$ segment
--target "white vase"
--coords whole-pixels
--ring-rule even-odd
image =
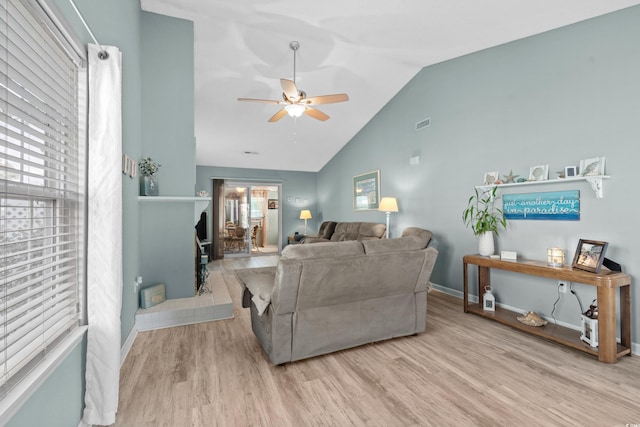
[[[494,254],[494,245],[493,232],[489,231],[484,233],[479,236],[479,254],[482,256],[489,256]]]

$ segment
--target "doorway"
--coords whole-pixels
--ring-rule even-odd
[[[224,180],[224,197],[222,205],[223,209],[218,209],[219,213],[223,215],[224,221],[215,218],[216,211],[212,220],[224,225],[219,232],[222,243],[224,257],[244,257],[249,256],[272,255],[280,252],[279,242],[281,241],[280,194],[280,184],[252,183]]]

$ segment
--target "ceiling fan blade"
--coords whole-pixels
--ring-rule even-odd
[[[328,115],[312,107],[308,107],[305,109],[304,114],[308,115],[313,118],[321,121],[325,121],[330,118],[329,117]]]
[[[331,95],[327,95],[317,96],[306,98],[301,102],[307,105],[317,105],[335,103],[344,102],[349,100],[348,94],[333,94]]]
[[[273,100],[260,99],[246,98],[237,98],[238,101],[245,102],[257,102],[261,103],[278,104],[283,103],[283,101]]]
[[[292,80],[284,79],[280,79],[281,84],[283,91],[285,95],[290,101],[295,102],[300,99],[300,95],[298,90],[295,84]]]
[[[287,116],[287,112],[285,109],[281,109],[268,120],[268,122],[275,122],[279,120],[285,116],[286,114]]]

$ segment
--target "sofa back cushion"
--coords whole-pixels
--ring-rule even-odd
[[[299,285],[295,310],[299,311],[321,307],[378,299],[393,295],[413,293],[417,290],[426,290],[426,284],[419,284],[426,255],[425,251],[417,250],[412,250],[362,256],[303,260],[299,278]]]
[[[368,255],[375,254],[395,252],[420,250],[426,248],[429,242],[430,238],[426,238],[425,236],[413,235],[409,235],[399,238],[385,239],[367,240],[362,242],[365,251]]]
[[[360,240],[381,239],[384,235],[387,227],[383,224],[364,222],[340,222],[336,224],[334,232],[330,240],[336,242],[350,240]]]
[[[408,227],[403,230],[402,237],[414,236],[424,243],[424,248],[431,242],[433,236],[431,231],[416,227]]]
[[[334,232],[337,223],[333,221],[324,221],[321,225],[318,234],[317,238],[330,239]]]
[[[364,255],[364,250],[361,242],[357,241],[350,241],[339,244],[336,242],[327,242],[320,245],[289,245],[282,249],[280,260],[296,259],[311,259],[333,257],[340,257],[358,255]]]

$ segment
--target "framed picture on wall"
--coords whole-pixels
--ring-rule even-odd
[[[377,210],[379,205],[379,198],[380,190],[379,186],[380,178],[380,170],[377,170],[354,176],[353,179],[353,201],[354,211],[369,210]]]
[[[276,199],[268,199],[268,209],[278,209],[278,200]]]

